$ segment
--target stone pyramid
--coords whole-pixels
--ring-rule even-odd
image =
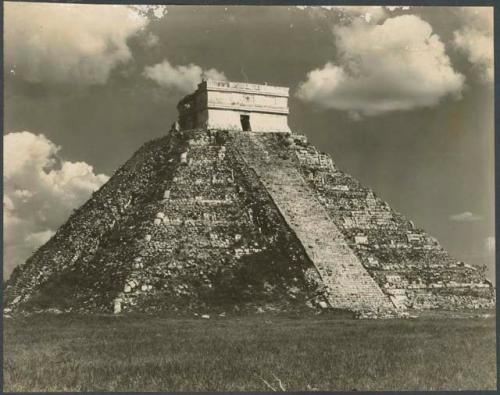
[[[381,200],[370,190],[336,167],[328,155],[320,153],[301,135],[291,133],[286,123],[286,91],[282,88],[248,84],[209,82],[200,83],[199,90],[179,103],[180,119],[165,136],[145,144],[83,206],[76,210],[50,240],[14,271],[4,290],[7,311],[33,311],[51,309],[88,312],[165,311],[190,312],[255,311],[301,309],[335,309],[351,311],[362,317],[388,317],[403,314],[408,310],[436,308],[451,309],[493,307],[495,290],[478,269],[450,257],[437,241]],[[203,93],[205,102],[198,104]]]

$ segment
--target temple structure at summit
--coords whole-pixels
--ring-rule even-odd
[[[179,122],[181,130],[185,130],[197,128],[218,129],[241,131],[266,132],[290,132],[287,120],[289,111],[288,104],[289,88],[266,85],[262,85],[238,82],[218,81],[208,80],[200,83],[197,90],[180,101],[177,107],[179,112]]]

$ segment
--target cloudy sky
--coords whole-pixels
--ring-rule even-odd
[[[375,190],[377,194],[441,241],[454,256],[473,264],[486,264],[493,275],[494,259],[493,13],[492,8],[425,7],[333,7],[163,6],[55,5],[6,2],[4,6],[4,107],[4,272],[6,276],[54,233],[74,208],[78,206],[145,142],[165,134],[176,117],[176,102],[194,89],[202,77],[288,86],[291,90],[289,123],[293,131],[305,134],[320,150],[330,153],[338,166]]]

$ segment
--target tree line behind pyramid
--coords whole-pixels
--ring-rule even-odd
[[[201,128],[182,130],[174,126],[165,136],[144,145],[81,207],[77,209],[49,241],[13,272],[4,290],[5,311],[9,313],[52,310],[95,313],[158,312],[197,313],[238,313],[255,311],[326,310],[334,309],[351,311],[360,317],[391,317],[408,315],[412,310],[433,309],[474,309],[495,307],[495,290],[482,271],[450,256],[433,237],[393,210],[370,190],[337,167],[329,156],[320,152],[301,135],[288,132],[259,132]]]

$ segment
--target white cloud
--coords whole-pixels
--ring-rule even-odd
[[[143,75],[146,77],[151,79],[164,87],[174,89],[184,93],[189,93],[195,90],[199,82],[203,79],[226,80],[225,74],[214,69],[204,70],[199,66],[194,64],[176,66],[172,66],[166,59],[162,62],[152,66],[145,67]]]
[[[330,6],[297,6],[295,7],[301,10],[306,10],[311,11],[312,15],[319,16],[319,12],[331,12],[340,16],[340,21],[350,21],[357,18],[362,18],[366,22],[370,23],[371,22],[376,23],[383,19],[386,16],[384,7],[380,6],[336,6],[332,5]]]
[[[470,63],[473,64],[482,80],[486,82],[493,82],[494,74],[494,56],[493,33],[493,7],[463,7],[460,14],[463,25],[462,28],[454,32],[454,45],[460,50],[465,53]]]
[[[398,10],[406,11],[410,9],[412,7],[408,6],[385,6],[385,8],[392,12]]]
[[[42,135],[38,135],[25,131],[4,135],[4,275],[8,275],[14,267],[22,263],[31,255],[33,251],[49,239],[75,208],[84,203],[95,190],[109,179],[105,174],[95,174],[93,168],[85,162],[71,162],[58,158],[59,147]]]
[[[496,241],[494,236],[490,236],[485,239],[485,247],[488,252],[492,253],[493,252],[494,254],[496,247]]]
[[[144,44],[147,47],[153,47],[159,44],[159,40],[160,41],[158,36],[150,32],[146,37]]]
[[[344,15],[352,18],[361,17],[365,22],[370,23],[376,23],[382,20],[386,16],[384,8],[380,6],[338,6],[334,7],[330,6],[330,8],[338,11]],[[326,8],[327,6],[323,6]]]
[[[5,62],[7,69],[13,69],[16,77],[32,82],[88,84],[101,84],[106,82],[111,71],[116,65],[129,61],[132,56],[126,40],[140,31],[148,24],[148,18],[126,6],[108,5],[46,4],[5,2],[4,7],[4,35]]]
[[[483,220],[483,217],[477,214],[475,214],[471,212],[466,211],[461,213],[450,215],[450,220],[458,222],[474,222]]]
[[[349,111],[348,114],[349,119],[356,122],[362,120],[362,116],[357,112],[355,111]]]
[[[464,82],[464,77],[453,70],[449,57],[445,54],[445,48],[439,37],[432,32],[432,26],[415,15],[404,15],[387,19],[381,24],[370,24],[358,19],[347,25],[334,28],[338,59],[308,73],[306,81],[300,84],[296,95],[301,99],[325,109],[330,108],[356,112],[362,115],[369,116],[397,110],[409,110],[420,107],[431,107],[436,105],[446,96],[460,97]]]
[[[161,19],[165,17],[167,15],[168,11],[167,6],[163,5],[130,5],[130,8],[134,10],[143,16],[151,16],[156,19]]]

